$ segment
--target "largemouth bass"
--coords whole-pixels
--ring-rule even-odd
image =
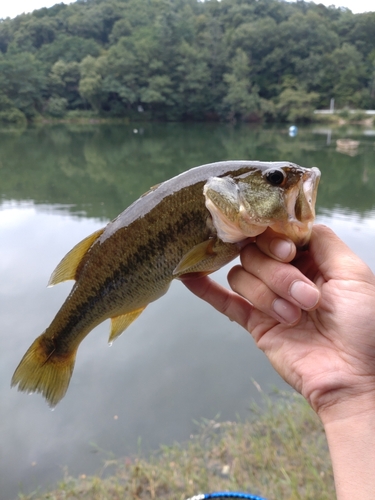
[[[156,186],[137,200],[104,228],[87,237],[70,251],[59,264],[51,276],[49,286],[71,279],[76,281],[69,295],[49,327],[33,343],[24,356],[13,375],[12,384],[22,391],[42,393],[51,406],[55,406],[66,393],[73,370],[78,346],[91,330],[106,319],[111,318],[110,343],[116,338],[138,317],[148,304],[165,294],[172,280],[188,276],[201,276],[215,271],[238,256],[247,239],[258,235],[269,227],[289,237],[300,247],[308,242],[315,216],[315,204],[320,172],[317,168],[308,169],[286,162],[269,163],[265,162],[231,161],[209,164],[194,168]]]

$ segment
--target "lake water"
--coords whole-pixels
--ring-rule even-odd
[[[246,126],[213,125],[139,124],[135,126],[63,125],[23,130],[0,130],[0,500],[16,499],[17,493],[51,486],[63,476],[65,470],[74,475],[99,473],[106,458],[126,456],[139,450],[157,449],[159,445],[185,440],[197,429],[193,421],[208,418],[234,419],[248,416],[250,403],[259,397],[254,380],[268,393],[274,385],[284,390],[286,386],[255,347],[250,335],[189,293],[180,282],[174,283],[166,296],[151,305],[112,347],[108,348],[109,321],[103,323],[85,339],[78,353],[75,370],[67,395],[52,413],[40,395],[29,396],[10,388],[10,380],[14,370],[31,341],[47,327],[69,292],[72,283],[65,283],[50,289],[45,288],[49,277],[59,260],[78,242],[113,218],[150,187],[191,167],[220,160],[248,159],[269,161],[286,160],[321,169],[322,177],[317,204],[318,220],[331,227],[375,270],[375,131],[351,127],[334,131],[318,127],[300,128],[297,137],[289,137],[287,128],[257,128]],[[336,139],[347,137],[361,141],[353,156],[336,151]],[[217,281],[225,283],[228,267],[215,274]]]

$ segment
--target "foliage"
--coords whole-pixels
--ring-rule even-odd
[[[203,2],[196,0],[79,0],[69,5],[59,4],[10,19],[0,20],[0,87],[2,92],[29,121],[43,112],[61,117],[66,110],[93,110],[97,115],[131,117],[143,109],[145,116],[160,120],[214,119],[254,121],[259,119],[293,121],[310,119],[312,106],[327,107],[331,97],[335,98],[336,107],[370,108],[375,106],[375,12],[355,15],[349,11],[307,2],[290,3],[279,0],[209,0]]]
[[[62,117],[65,115],[67,106],[67,99],[62,97],[51,97],[48,102],[47,112],[50,115],[57,118]]]
[[[41,66],[35,59],[34,55],[28,52],[22,53],[12,53],[10,51],[4,55],[0,54],[0,88],[2,93],[11,101],[13,106],[24,114],[28,118],[32,118],[41,110],[45,80]]]
[[[254,89],[251,84],[251,70],[247,55],[242,49],[238,48],[231,64],[231,73],[224,73],[224,80],[228,87],[227,93],[223,100],[223,104],[228,108],[230,118],[239,117],[243,119],[251,117],[258,117],[260,113],[260,99],[256,86]]]
[[[5,124],[9,124],[26,125],[26,118],[24,114],[18,109],[14,106],[12,102],[8,97],[1,93],[0,94],[0,123]]]
[[[279,113],[279,116],[290,122],[306,122],[310,120],[315,107],[314,105],[320,96],[315,92],[308,93],[301,88],[297,86],[297,88],[293,88],[289,87],[285,88],[279,96],[276,108]]]

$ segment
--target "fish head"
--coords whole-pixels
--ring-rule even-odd
[[[315,216],[315,205],[320,174],[319,169],[315,168],[308,169],[294,164],[277,162],[266,164],[256,167],[249,168],[247,172],[235,176],[211,177],[204,186],[204,193],[206,206],[210,212],[214,226],[220,239],[226,242],[238,242],[250,237],[257,236],[270,227],[275,231],[288,237],[299,247],[304,246],[309,240]]]

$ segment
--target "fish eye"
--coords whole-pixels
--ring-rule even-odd
[[[271,185],[275,186],[279,186],[284,183],[285,177],[285,173],[281,170],[270,170],[265,173],[265,176],[267,180]]]

